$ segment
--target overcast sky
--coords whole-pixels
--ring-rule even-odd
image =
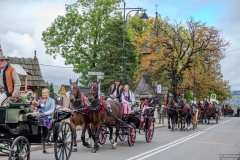
[[[0,4],[1,8],[0,13],[0,33],[1,45],[5,56],[28,57],[34,57],[34,50],[37,50],[37,56],[40,64],[67,67],[72,67],[64,65],[64,59],[58,56],[56,60],[50,56],[45,54],[45,48],[41,40],[41,35],[51,24],[58,15],[64,15],[65,11],[65,4],[70,4],[76,1],[74,0],[0,0]],[[214,26],[222,31],[222,33],[226,40],[230,41],[231,45],[228,49],[225,59],[221,62],[222,68],[223,79],[230,81],[230,85],[232,85],[232,90],[240,90],[240,69],[239,65],[240,57],[240,36],[239,32],[240,24],[240,0],[126,0],[127,6],[132,8],[141,7],[147,10],[147,14],[152,17],[155,16],[156,8],[155,4],[158,4],[158,13],[164,17],[168,16],[171,20],[175,19],[179,21],[184,21],[191,16],[198,21],[205,22],[209,26]],[[41,70],[44,78],[47,82],[57,84],[57,85],[68,84],[70,78],[74,80],[80,76],[72,71],[72,68],[65,68],[49,67],[41,65]]]

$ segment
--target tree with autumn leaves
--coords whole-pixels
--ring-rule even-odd
[[[223,100],[230,97],[230,87],[227,81],[222,81],[220,61],[225,57],[224,52],[229,44],[221,35],[221,31],[213,27],[206,26],[204,23],[194,21],[192,18],[184,23],[176,22],[171,22],[167,19],[162,19],[158,16],[150,19],[145,23],[139,18],[128,17],[127,30],[125,41],[125,82],[133,88],[133,79],[136,82],[141,75],[149,75],[151,79],[157,81],[164,86],[167,86],[176,98],[179,93],[184,93],[192,100],[191,93],[197,98],[202,98],[213,92],[217,94],[219,100]],[[66,59],[65,63],[74,65],[74,72],[81,74],[80,79],[81,83],[86,85],[88,81],[93,78],[86,75],[90,71],[102,71],[106,74],[102,83],[103,91],[107,91],[108,86],[112,83],[115,78],[119,78],[121,74],[120,65],[121,67],[123,16],[116,10],[120,6],[121,0],[98,0],[94,1],[90,0],[80,0],[75,3],[66,6],[66,14],[55,19],[51,26],[42,33],[43,39],[46,49],[46,53],[55,57],[59,55]]]
[[[143,33],[140,35],[138,30],[134,33],[132,33],[133,37],[132,42],[139,52],[145,51],[149,54],[142,55],[142,64],[138,74],[136,75],[147,75],[151,76],[151,79],[159,82],[159,83],[169,87],[169,90],[177,100],[178,94],[191,91],[197,99],[201,99],[213,92],[217,93],[219,101],[230,97],[230,88],[227,81],[222,81],[220,60],[224,59],[226,47],[230,44],[221,36],[221,31],[213,27],[206,26],[206,24],[200,22],[196,22],[192,17],[184,23],[178,22],[170,22],[169,19],[162,19],[157,16],[148,20]],[[130,30],[133,31],[134,27],[133,25]]]

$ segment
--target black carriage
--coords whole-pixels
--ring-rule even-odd
[[[26,110],[29,110],[31,106],[29,103],[10,103],[9,106],[1,106],[0,109],[0,154],[2,155],[9,156],[9,160],[30,160],[30,151],[31,145],[36,145],[43,144],[43,152],[46,152],[45,148],[45,144],[54,144],[54,151],[56,160],[64,159],[65,160],[70,159],[72,149],[73,141],[73,134],[71,125],[67,122],[63,121],[71,116],[71,112],[59,109],[56,109],[53,116],[51,128],[47,128],[43,123],[45,117],[40,116],[33,118],[26,119],[22,118],[26,114]]]
[[[145,138],[147,142],[151,142],[154,132],[154,112],[155,108],[153,107],[147,107],[145,110],[143,128],[140,128],[142,110],[137,111],[128,115],[127,119],[118,119],[121,123],[119,133],[119,138],[122,142],[123,141],[127,138],[129,147],[130,146],[133,146],[135,142],[136,138],[136,133],[138,132],[141,136],[141,132],[143,132],[145,136]],[[99,142],[100,144],[104,144],[106,142],[107,136],[109,133],[106,126],[102,126],[99,136]]]

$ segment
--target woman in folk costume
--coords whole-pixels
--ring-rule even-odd
[[[121,95],[122,100],[122,104],[123,108],[122,106],[123,111],[122,112],[124,116],[124,117],[128,117],[126,116],[131,112],[131,108],[132,106],[135,102],[135,98],[133,92],[129,90],[129,86],[127,85],[125,85],[124,88],[124,90]]]

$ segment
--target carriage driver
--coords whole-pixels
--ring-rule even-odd
[[[7,58],[3,55],[2,54],[1,45],[0,47],[0,104],[2,107],[2,103],[7,97],[11,96],[14,98],[16,98],[21,86],[21,84],[19,76],[15,70],[8,62],[8,58]]]
[[[121,84],[120,86],[120,79],[116,78],[118,79],[115,79],[115,84],[112,84],[110,87],[109,93],[110,97],[109,99],[112,99],[121,101],[121,95],[123,88]]]

